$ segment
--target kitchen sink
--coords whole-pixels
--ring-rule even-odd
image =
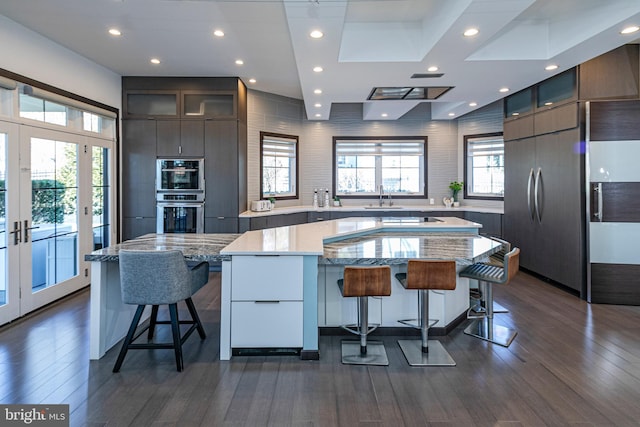
[[[392,210],[403,209],[403,207],[401,206],[381,206],[383,207],[375,206],[365,206],[364,209],[386,210]]]

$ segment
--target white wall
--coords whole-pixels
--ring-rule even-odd
[[[121,109],[121,76],[24,27],[1,15],[0,16],[0,67],[6,70],[110,106]]]
[[[454,180],[462,180],[463,135],[502,131],[502,102],[496,103],[456,120],[431,121],[429,104],[423,104],[398,120],[390,121],[362,121],[362,106],[358,104],[333,105],[330,119],[326,121],[312,121],[306,120],[302,101],[257,91],[248,90],[248,201],[260,199],[259,182],[259,131],[275,132],[299,136],[300,178],[299,200],[279,201],[278,206],[312,205],[313,188],[331,188],[332,176],[332,136],[428,136],[428,197],[436,199],[436,203],[442,204],[442,198],[450,195],[449,183]],[[487,207],[502,207],[502,202],[473,200],[473,205]],[[406,200],[395,201],[401,205],[421,206],[427,204],[426,200]],[[343,200],[346,205],[364,204],[364,200]]]

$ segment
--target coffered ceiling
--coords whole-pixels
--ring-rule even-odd
[[[239,76],[250,88],[303,100],[309,120],[327,120],[334,103],[362,103],[364,120],[395,120],[422,102],[430,102],[432,118],[445,120],[455,118],[626,43],[636,42],[640,33],[624,35],[619,32],[629,25],[640,25],[640,0],[198,0],[1,0],[0,14],[124,76]],[[414,97],[391,100],[367,100],[376,87],[393,88],[428,87],[453,87],[437,99],[427,101]],[[468,28],[477,28],[478,34],[471,37],[462,36]],[[322,31],[324,36],[315,40],[309,34],[314,29]],[[110,28],[121,30],[120,37],[108,34]],[[224,37],[213,36],[214,30],[223,30]],[[557,70],[544,70],[548,65],[558,65]],[[161,60],[157,65],[150,63],[151,57]],[[319,66],[323,72],[312,71]]]

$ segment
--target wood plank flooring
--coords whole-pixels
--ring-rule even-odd
[[[320,336],[320,361],[301,361],[295,356],[242,356],[226,362],[219,361],[219,273],[212,273],[210,283],[193,298],[209,336],[202,342],[195,334],[185,343],[185,371],[177,373],[172,350],[130,350],[119,374],[111,373],[118,349],[112,349],[101,361],[88,361],[89,291],[83,291],[0,331],[0,403],[70,404],[71,426],[365,426],[640,426],[640,307],[589,304],[521,271],[508,287],[495,286],[495,299],[511,311],[507,314],[496,314],[496,322],[517,329],[519,334],[508,349],[463,334],[464,324],[445,337],[438,337],[457,362],[457,367],[409,368],[393,336],[382,336],[391,364],[387,367],[366,367],[340,364],[340,336]],[[157,334],[168,339],[168,330]]]

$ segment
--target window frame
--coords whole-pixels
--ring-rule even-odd
[[[463,138],[464,154],[463,152],[464,174],[464,189],[463,198],[466,199],[485,200],[504,201],[504,190],[502,195],[498,195],[494,193],[472,193],[468,190],[472,185],[472,179],[470,179],[470,174],[468,158],[468,151],[469,141],[475,139],[493,138],[498,137],[503,137],[503,132],[492,132],[494,133],[489,133],[466,135]],[[503,160],[504,158],[504,137],[503,140]],[[506,166],[503,163],[503,173]]]
[[[299,136],[262,131],[260,131],[260,169],[259,192],[261,199],[268,199],[273,198],[277,200],[294,200],[299,198],[299,166],[300,162],[299,145]],[[293,180],[290,179],[290,183],[292,183],[294,187],[292,192],[285,195],[266,195],[263,190],[264,181],[263,183],[264,169],[264,141],[265,137],[268,137],[294,140],[295,150],[295,165],[294,170],[295,176]]]
[[[337,174],[338,170],[337,163],[337,146],[341,141],[358,142],[365,142],[378,141],[382,142],[407,141],[414,140],[423,144],[423,159],[422,167],[423,173],[420,178],[423,182],[423,192],[410,194],[402,192],[395,192],[389,193],[385,191],[385,196],[389,194],[395,198],[404,199],[426,199],[428,194],[428,136],[334,136],[332,150],[332,194],[343,199],[370,199],[378,196],[377,192],[362,194],[345,194],[337,192]],[[376,176],[379,175],[377,170],[378,166],[376,166]],[[379,184],[376,178],[376,189]]]

